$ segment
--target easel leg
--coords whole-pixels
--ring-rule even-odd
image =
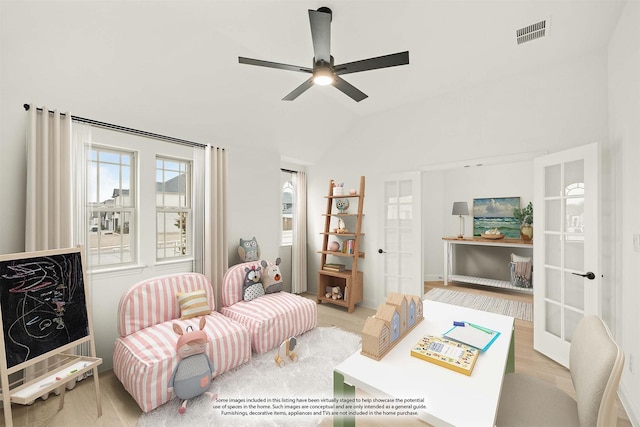
[[[10,400],[8,396],[3,396],[3,406],[5,421],[5,426],[8,427],[13,427],[12,418],[11,404]]]
[[[92,369],[93,374],[93,378],[95,389],[96,400],[97,408],[97,414],[98,418],[102,415],[101,396],[99,384],[98,369],[97,367]]]
[[[64,405],[64,401],[66,390],[66,384],[64,384],[59,388],[61,388],[61,392],[59,396],[59,404],[58,411],[60,411],[63,409]]]

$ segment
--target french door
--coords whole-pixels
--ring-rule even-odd
[[[569,348],[576,325],[586,314],[600,314],[600,289],[599,222],[599,185],[600,161],[598,144],[594,143],[534,159],[534,205],[536,209],[534,228],[534,348],[564,366],[569,367]]]
[[[423,280],[423,247],[421,227],[421,172],[408,172],[406,173],[389,175],[384,178],[383,187],[383,201],[379,224],[381,240],[379,244],[377,259],[379,272],[378,276],[383,284],[376,283],[377,295],[377,303],[382,303],[390,292],[410,294],[422,297],[424,288]]]

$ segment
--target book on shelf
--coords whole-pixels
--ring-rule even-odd
[[[475,365],[479,352],[477,348],[452,340],[442,337],[430,335],[424,335],[413,347],[410,355],[466,375],[470,376]]]
[[[346,266],[344,264],[330,263],[326,263],[325,265],[324,263],[323,269],[332,271],[336,271],[341,272],[339,271],[344,271]]]
[[[342,248],[342,252],[346,254],[353,254],[355,249],[355,240],[353,239],[348,239],[343,242]]]

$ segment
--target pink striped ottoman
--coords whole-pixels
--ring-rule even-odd
[[[190,325],[197,330],[200,317],[184,320],[180,320],[180,308],[177,302],[176,293],[187,292],[204,289],[210,307],[215,308],[212,287],[206,276],[195,273],[180,273],[145,280],[133,286],[121,297],[118,313],[118,332],[120,337],[116,339],[113,360],[113,369],[116,376],[144,412],[148,412],[168,401],[172,397],[168,393],[168,384],[174,368],[179,359],[176,352],[177,334],[171,329],[174,322],[180,324],[183,330]],[[251,356],[251,342],[249,334],[245,327],[213,310],[206,318],[205,330],[209,338],[207,353],[216,368],[215,376],[249,361]]]
[[[243,283],[245,275],[245,267],[260,266],[260,261],[237,264],[228,270],[223,278],[222,293],[222,306],[220,313],[240,323],[247,328],[251,337],[251,345],[254,352],[263,353],[274,348],[290,337],[299,335],[316,327],[317,323],[317,307],[315,301],[283,291],[265,295],[249,301],[243,301],[242,294]]]

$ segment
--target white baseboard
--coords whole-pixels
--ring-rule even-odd
[[[424,275],[424,281],[442,281],[443,279],[443,274],[428,274]]]

